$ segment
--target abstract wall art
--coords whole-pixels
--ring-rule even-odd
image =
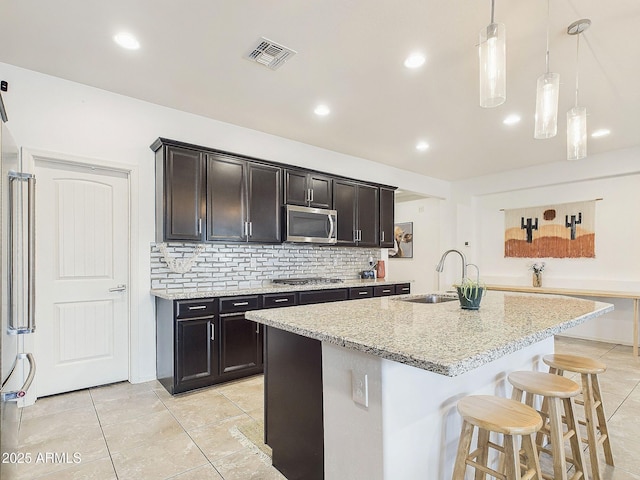
[[[595,200],[587,201],[546,206],[511,209],[505,209],[505,229],[504,252],[505,257],[545,258],[595,258]]]

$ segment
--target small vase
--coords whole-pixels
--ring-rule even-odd
[[[385,262],[381,260],[377,262],[376,268],[377,274],[377,278],[386,278]]]
[[[532,277],[533,287],[542,287],[542,272],[534,272]]]

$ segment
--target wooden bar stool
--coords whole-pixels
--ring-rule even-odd
[[[463,398],[458,402],[457,409],[463,419],[462,428],[452,480],[464,480],[467,464],[475,469],[475,480],[483,480],[487,474],[499,479],[508,480],[542,479],[538,457],[533,441],[532,435],[542,427],[542,418],[533,408],[513,400],[492,396],[478,395]],[[500,462],[500,472],[488,467],[490,447],[504,453],[504,461]],[[504,435],[504,444],[500,445],[490,441],[490,432],[495,432]],[[470,452],[472,438],[476,427],[478,428],[477,448]],[[522,437],[524,464],[521,464],[518,437]]]
[[[614,463],[610,441],[598,378],[598,374],[605,372],[607,367],[604,363],[587,357],[562,354],[551,354],[543,357],[543,361],[550,367],[550,373],[561,375],[566,371],[581,374],[583,401],[578,403],[584,406],[586,422],[579,422],[586,426],[587,439],[582,439],[589,445],[589,454],[591,462],[592,476],[594,480],[601,480],[597,448],[600,443],[603,447],[606,463],[613,467]]]
[[[508,380],[513,386],[512,399],[522,401],[523,394],[526,393],[526,404],[533,407],[537,395],[543,398],[540,414],[544,422],[541,432],[549,437],[551,449],[544,448],[542,444],[543,435],[537,434],[538,450],[550,454],[553,459],[554,476],[548,476],[543,473],[544,478],[549,478],[567,480],[567,461],[575,466],[575,472],[571,478],[575,480],[582,478],[587,479],[583,454],[580,441],[580,436],[572,399],[580,393],[580,386],[575,382],[569,379],[549,373],[524,371],[517,371],[508,375]],[[572,457],[567,457],[565,450],[565,440],[569,440]],[[568,427],[564,433],[563,423]]]

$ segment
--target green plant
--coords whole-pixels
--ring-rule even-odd
[[[483,295],[485,290],[485,284],[477,280],[472,280],[468,278],[464,278],[460,284],[454,284],[454,287],[461,293],[463,297],[470,301],[477,299]]]
[[[477,280],[472,280],[466,277],[465,276],[460,284],[453,284],[456,288],[461,307],[462,309],[473,310],[478,310],[480,307],[480,303],[486,290],[485,285],[479,281],[479,277]]]

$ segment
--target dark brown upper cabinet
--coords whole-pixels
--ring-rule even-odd
[[[291,205],[307,206],[317,208],[332,208],[332,178],[318,173],[294,169],[285,169],[284,192],[284,204]]]
[[[172,145],[164,145],[156,151],[156,240],[161,241],[167,240],[180,241],[202,241],[204,236],[205,184],[205,166],[203,154],[198,150]]]
[[[156,155],[156,241],[235,242],[282,243],[282,204],[306,206],[317,208],[332,208],[337,210],[337,244],[370,247],[393,248],[393,217],[394,187],[368,183],[252,158],[162,138],[158,138],[151,146]]]
[[[379,210],[378,187],[344,180],[335,179],[333,188],[334,208],[337,212],[337,244],[373,247],[378,246],[379,228]]]
[[[381,187],[380,190],[380,247],[385,248],[394,248],[394,201],[395,193],[393,189]]]
[[[207,198],[206,202],[207,220],[207,241],[217,241],[275,243],[281,243],[281,204],[280,200],[281,184],[281,168],[259,164],[223,154],[208,154],[206,162],[207,176]]]

